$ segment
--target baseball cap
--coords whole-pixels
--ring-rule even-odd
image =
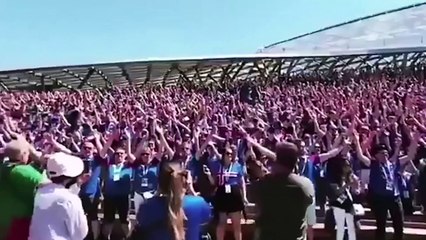
[[[374,155],[380,152],[385,150],[388,151],[387,147],[385,146],[387,145],[382,144],[378,144],[374,146],[373,146],[371,150],[371,153]]]
[[[51,154],[47,162],[47,171],[50,178],[55,177],[61,176],[72,177],[76,177],[83,173],[84,168],[84,164],[82,160],[80,158],[60,152],[58,153]]]

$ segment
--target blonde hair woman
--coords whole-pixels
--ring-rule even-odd
[[[155,196],[140,205],[136,218],[137,224],[134,235],[135,239],[172,240],[196,240],[200,239],[202,226],[209,222],[210,216],[210,206],[206,203],[202,197],[185,194],[192,184],[192,179],[188,171],[184,170],[179,162],[162,162],[160,165],[158,190]]]

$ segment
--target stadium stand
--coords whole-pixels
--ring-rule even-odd
[[[216,89],[241,86],[249,82],[261,87],[264,93],[269,86],[279,86],[285,88],[289,86],[311,86],[318,83],[322,86],[334,85],[342,92],[346,91],[344,86],[365,81],[364,76],[386,75],[386,80],[408,85],[412,83],[400,79],[405,78],[417,78],[413,85],[424,85],[426,46],[423,38],[426,32],[426,2],[403,8],[358,19],[270,45],[250,55],[190,58],[176,59],[157,59],[49,67],[0,71],[0,88],[2,98],[25,91],[43,92],[48,91],[70,91],[76,94],[87,91],[102,93],[119,89],[137,89],[141,92],[159,87],[182,87],[186,89],[200,89],[204,86],[212,86]],[[415,204],[415,212],[405,217],[404,225],[405,239],[426,239],[426,223],[419,204]],[[376,224],[371,210],[368,206],[360,221],[361,227],[357,232],[359,239],[374,239],[374,231]],[[242,220],[244,240],[253,239],[256,206],[251,204],[246,207],[248,219]],[[318,222],[315,226],[315,239],[331,239],[332,233],[324,229],[324,212],[317,207]],[[389,235],[393,232],[391,221],[386,221],[386,230]],[[420,102],[423,93],[419,90],[417,94]],[[99,210],[99,218],[103,216],[102,205]],[[130,213],[130,218],[134,220],[134,214]]]

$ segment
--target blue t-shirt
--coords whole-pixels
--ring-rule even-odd
[[[154,191],[157,189],[158,183],[158,164],[153,164],[143,165],[139,164],[134,167],[134,172],[133,191],[141,193],[150,191]]]
[[[351,153],[350,156],[350,161],[353,172],[356,176],[361,177],[361,171],[362,169],[361,162],[358,158],[355,153]]]
[[[206,162],[201,161],[196,159],[195,157],[188,163],[187,168],[191,173],[191,175],[195,181],[201,176],[203,175],[203,163],[209,163],[213,161],[217,161],[217,157],[215,156],[211,157],[209,156]],[[206,165],[210,166],[210,164],[208,164]]]
[[[241,184],[241,180],[244,175],[244,169],[242,165],[237,161],[231,163],[227,168],[222,165],[221,161],[217,160],[209,162],[210,168],[213,176],[216,176],[218,183],[219,186],[222,186],[226,184],[233,185],[237,185]]]
[[[165,197],[156,196],[141,204],[140,209],[136,217],[139,229],[147,235],[146,240],[174,240],[173,235],[168,225],[168,212],[167,201]],[[199,240],[202,232],[203,226],[209,222],[211,215],[211,209],[209,205],[202,197],[196,196],[192,196],[186,195],[183,200],[183,207],[186,218],[185,229],[186,230],[185,237],[186,240]]]
[[[85,165],[85,172],[90,173],[90,177],[88,181],[81,186],[80,195],[80,196],[91,197],[89,198],[98,197],[101,195],[100,179],[101,177],[102,167],[106,162],[106,160],[96,155],[92,158],[87,158],[83,160]]]
[[[199,176],[199,161],[193,156],[186,164],[185,169],[189,171],[190,172],[192,177],[196,177]]]
[[[312,157],[305,156],[306,159],[303,161],[299,161],[298,164],[300,175],[304,176],[312,181],[312,182],[315,186],[315,173],[314,160],[311,158],[315,158],[315,156],[310,156]]]
[[[104,194],[107,196],[125,196],[130,194],[131,188],[131,181],[133,173],[133,168],[126,163],[120,165],[114,164],[110,164],[108,167],[108,172],[106,180],[105,178],[105,183]]]

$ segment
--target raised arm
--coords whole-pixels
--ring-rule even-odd
[[[353,133],[353,138],[355,146],[356,154],[359,160],[365,164],[368,168],[370,166],[371,162],[370,158],[366,157],[363,153],[360,142],[358,133],[355,130]]]
[[[420,134],[417,132],[416,132],[412,135],[411,140],[411,142],[408,148],[407,155],[403,156],[400,158],[399,159],[401,165],[405,165],[406,164],[410,161],[412,161],[417,153],[418,143],[420,138]]]
[[[203,153],[209,144],[209,143],[212,139],[213,138],[212,134],[209,134],[208,136],[199,149],[196,152],[195,157],[198,161],[200,159]]]
[[[174,156],[175,152],[173,150],[169,145],[164,135],[163,129],[161,127],[157,126],[156,127],[156,132],[157,132],[159,136],[160,142],[161,147],[164,148],[165,151],[167,155],[171,158]]]
[[[276,160],[276,154],[272,151],[267,148],[264,147],[252,138],[249,136],[246,137],[248,143],[249,143],[254,147],[258,149],[261,153],[270,159],[274,161]]]
[[[322,163],[336,156],[342,151],[343,147],[344,146],[340,146],[336,147],[327,152],[319,154],[318,156],[320,160],[321,164]]]
[[[112,133],[107,136],[107,140],[105,144],[103,146],[100,152],[99,151],[99,156],[102,158],[106,158],[109,150],[115,138],[117,138],[119,135],[118,131],[116,128],[113,133]]]
[[[319,137],[323,137],[325,134],[325,133],[321,128],[318,122],[318,120],[316,114],[311,111],[310,110],[309,114],[311,117],[314,124],[315,131]]]
[[[70,154],[74,153],[69,149],[63,145],[59,143],[54,139],[53,135],[49,133],[45,133],[45,135],[44,136],[47,141],[52,144],[53,147],[57,150],[64,153],[72,155]]]
[[[131,163],[133,163],[136,159],[135,155],[132,153],[131,146],[132,137],[130,132],[129,129],[125,129],[125,137],[126,139],[125,144],[125,148],[128,160]]]

